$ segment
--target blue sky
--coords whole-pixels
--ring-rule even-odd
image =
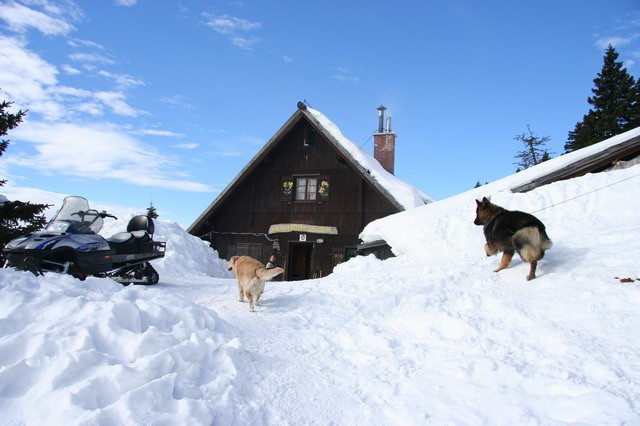
[[[62,195],[81,195],[101,206],[146,209],[152,201],[161,216],[188,227],[295,111],[297,101],[304,100],[332,120],[348,138],[372,153],[378,105],[386,105],[397,136],[395,175],[439,200],[513,173],[516,152],[522,148],[513,137],[526,131],[528,124],[539,137],[550,136],[547,148],[561,155],[568,133],[587,111],[594,79],[601,68],[606,45],[613,44],[631,75],[640,77],[640,4],[632,0],[515,2],[511,1],[297,1],[113,0],[87,1],[20,0],[0,2],[0,97],[28,111],[25,122],[8,136],[12,142],[0,161],[0,177],[10,181],[0,192],[11,198],[60,204]]]

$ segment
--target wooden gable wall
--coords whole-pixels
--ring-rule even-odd
[[[354,248],[359,241],[357,237],[367,223],[399,211],[392,204],[358,174],[324,137],[303,117],[275,143],[272,149],[256,161],[255,167],[237,182],[235,187],[216,207],[201,227],[191,232],[196,235],[211,233],[208,239],[221,256],[227,259],[236,254],[247,254],[266,263],[273,250],[273,239],[278,239],[280,264],[287,269],[290,243],[300,240],[300,232],[273,234],[265,237],[271,225],[287,223],[336,227],[339,235],[307,234],[307,242],[313,244],[310,265],[314,276],[325,275],[331,272],[335,263],[344,258],[345,250]],[[327,200],[305,201],[294,201],[283,196],[282,181],[300,176],[319,176],[329,181],[329,195]]]

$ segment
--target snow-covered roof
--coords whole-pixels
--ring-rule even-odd
[[[307,108],[307,116],[314,121],[317,127],[325,130],[325,136],[328,136],[337,146],[360,166],[366,175],[370,176],[375,184],[379,185],[391,197],[405,210],[421,206],[434,201],[431,197],[427,195],[412,185],[399,179],[395,176],[384,169],[382,165],[373,157],[364,151],[356,144],[343,135],[339,128],[330,120],[320,112],[311,108]]]
[[[232,181],[194,222],[188,229],[189,233],[195,229],[233,190],[240,181],[259,163],[259,159],[263,158],[299,120],[305,117],[328,140],[331,145],[343,155],[346,161],[360,173],[362,177],[379,191],[400,211],[406,210],[425,205],[434,201],[432,198],[415,187],[387,172],[377,160],[363,150],[356,144],[344,136],[338,127],[322,113],[314,109],[299,106],[299,108],[239,173]]]
[[[512,182],[508,188],[513,192],[525,192],[532,189],[552,182],[582,175],[586,173],[601,170],[606,167],[611,166],[613,162],[629,156],[636,156],[640,151],[640,127],[638,127],[595,144],[554,158],[518,173],[511,178]]]

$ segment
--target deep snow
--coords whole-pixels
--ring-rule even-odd
[[[154,263],[161,276],[159,285],[123,287],[107,279],[78,280],[53,274],[37,278],[25,272],[0,269],[0,409],[3,424],[253,424],[505,424],[640,424],[640,200],[640,165],[551,184],[525,194],[513,194],[506,190],[514,179],[495,183],[372,223],[364,230],[363,239],[385,238],[399,256],[382,262],[370,256],[354,258],[323,279],[298,282],[270,281],[255,313],[248,312],[247,304],[238,302],[236,285],[213,250],[169,220],[156,222],[156,239],[168,241],[167,258]],[[537,279],[525,282],[528,266],[516,258],[509,269],[493,274],[500,257],[484,257],[482,228],[473,225],[475,199],[485,195],[504,207],[534,212],[546,225],[554,246],[539,264]],[[125,228],[126,216],[102,231],[106,235]]]

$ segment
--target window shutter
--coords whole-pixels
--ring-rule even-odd
[[[294,187],[294,180],[292,176],[281,177],[280,194],[280,201],[292,202],[295,188]]]
[[[317,197],[316,197],[318,201],[329,201],[331,192],[330,177],[328,176],[319,176],[317,183]]]

